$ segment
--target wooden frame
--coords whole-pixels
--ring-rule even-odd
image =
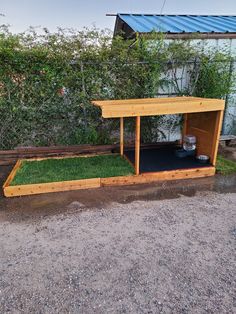
[[[10,185],[15,176],[17,171],[22,164],[23,160],[18,160],[16,164],[9,175],[3,186],[4,195],[7,197],[21,196],[25,195],[40,194],[54,192],[66,191],[100,187],[100,178],[96,178],[76,180],[64,181],[58,182],[42,183],[34,184],[18,185],[12,186]],[[43,158],[29,159],[32,160],[38,160],[51,159],[50,157],[48,158]],[[52,159],[59,159],[64,157],[56,157]],[[65,158],[71,158],[70,156]]]
[[[16,164],[12,170],[3,186],[3,191],[5,196],[8,197],[24,196],[29,195],[40,194],[56,192],[68,191],[92,188],[96,188],[108,186],[125,185],[129,185],[152,182],[167,180],[186,179],[193,178],[206,177],[211,176],[215,174],[215,167],[207,167],[191,169],[182,169],[169,171],[165,171],[150,173],[143,173],[138,175],[122,176],[103,178],[96,178],[66,181],[45,183],[32,184],[11,186],[10,184],[21,165],[23,160],[18,160]]]

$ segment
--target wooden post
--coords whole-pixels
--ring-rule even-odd
[[[120,119],[120,155],[123,156],[124,154],[124,119],[122,116]]]
[[[137,116],[136,119],[136,123],[135,146],[135,174],[137,175],[139,174],[140,160],[140,116]]]
[[[211,158],[211,162],[214,167],[216,164],[217,155],[219,142],[222,125],[223,118],[224,114],[224,112],[225,111],[221,110],[217,112],[217,115],[215,127],[213,139],[213,144]]]
[[[182,133],[181,146],[183,143],[183,139],[187,132],[187,116],[188,116],[185,112],[184,117],[183,126]]]

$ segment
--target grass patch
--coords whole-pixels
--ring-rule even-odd
[[[99,156],[56,159],[49,159],[38,161],[24,161],[19,169],[10,185],[14,186],[16,185],[31,184],[53,182],[66,181],[101,177],[101,178],[117,176],[125,176],[134,174],[134,170],[127,160],[119,155],[99,155]]]
[[[221,156],[218,156],[217,158],[216,171],[224,175],[231,174],[236,172],[236,162],[229,160]]]

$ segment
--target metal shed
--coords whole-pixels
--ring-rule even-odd
[[[134,39],[137,34],[144,35],[154,31],[159,32],[164,34],[164,40],[167,44],[176,40],[191,40],[191,45],[195,45],[204,49],[212,48],[216,50],[225,49],[236,58],[236,15],[171,15],[149,14],[139,14],[117,13],[114,31],[114,36],[121,34],[126,39]],[[226,106],[222,134],[236,134],[236,84],[234,84],[234,91],[226,97]],[[234,61],[230,67],[231,73],[236,73],[236,61]],[[169,94],[167,90],[162,93]]]
[[[115,37],[122,30],[126,38],[131,38],[135,36],[135,33],[149,33],[153,31],[165,33],[167,38],[175,39],[178,38],[186,38],[195,33],[201,38],[224,39],[222,38],[236,39],[236,16],[205,15],[167,15],[145,14],[120,14],[117,15],[114,33]]]

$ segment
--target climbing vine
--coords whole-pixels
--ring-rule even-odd
[[[173,94],[180,95],[193,95],[222,98],[229,93],[231,84],[230,67],[231,57],[225,52],[204,52],[196,47],[192,47],[188,42],[175,42],[167,45],[160,34],[153,34],[151,38],[138,37],[134,40],[125,40],[120,36],[114,39],[109,31],[95,29],[79,31],[59,29],[56,33],[50,33],[46,28],[40,36],[32,29],[28,32],[16,35],[11,33],[6,27],[2,27],[0,33],[0,149],[8,149],[18,146],[92,143],[96,144],[113,142],[117,140],[118,120],[104,121],[95,107],[91,106],[91,99],[114,99],[164,96]],[[142,131],[142,137],[144,141],[154,141],[166,137],[165,132],[158,127],[160,120],[164,123],[163,117],[155,118],[143,118]],[[128,121],[126,127],[128,131],[132,132],[132,121]]]

